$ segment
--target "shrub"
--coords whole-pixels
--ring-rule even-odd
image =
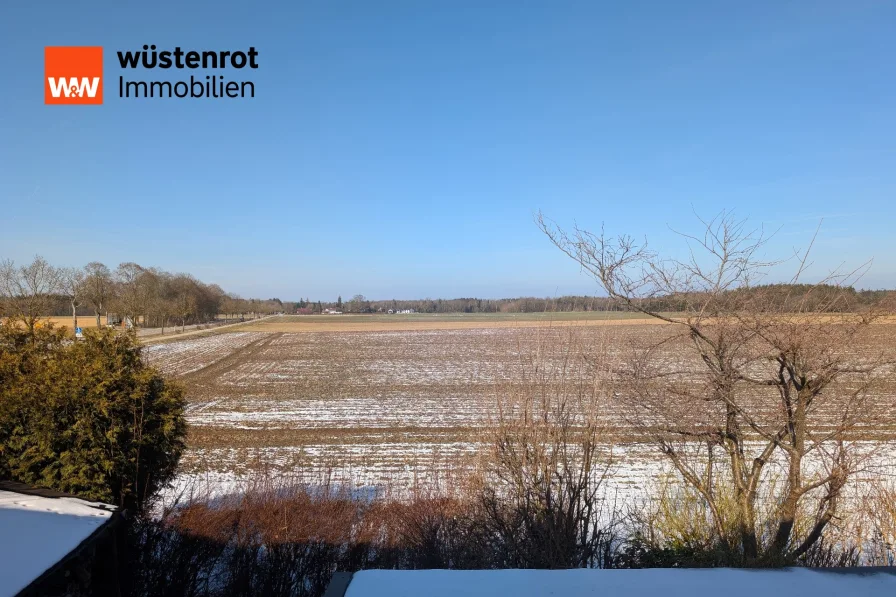
[[[736,505],[732,503],[733,494],[720,487],[716,496],[719,507],[715,514],[711,513],[703,496],[694,488],[670,477],[661,481],[655,490],[640,504],[631,506],[625,520],[624,531],[626,539],[617,562],[620,567],[630,568],[779,567],[792,565],[823,568],[853,566],[876,563],[871,552],[863,554],[863,550],[880,547],[879,542],[868,543],[866,535],[861,529],[855,529],[850,521],[842,518],[838,522],[837,529],[829,527],[821,539],[795,561],[781,559],[758,562],[745,556],[737,540],[738,529]],[[776,506],[773,501],[763,500],[760,504],[761,519],[765,521]],[[801,528],[812,524],[808,514],[797,521]],[[723,521],[721,526],[715,525],[718,520]]]
[[[172,477],[184,447],[183,389],[163,378],[157,369],[144,365],[135,335],[106,330],[85,330],[85,340],[76,342],[66,339],[62,331],[50,327],[36,330],[33,335],[10,324],[0,327],[0,476],[138,510]]]
[[[478,505],[479,542],[487,546],[496,567],[528,568],[612,567],[614,512],[606,511],[601,498],[601,488],[612,462],[611,452],[603,449],[606,431],[600,422],[611,393],[606,374],[609,361],[602,337],[594,346],[585,346],[576,329],[539,331],[533,352],[521,350],[507,378],[521,382],[499,382],[496,386],[497,412],[485,434],[481,487]]]

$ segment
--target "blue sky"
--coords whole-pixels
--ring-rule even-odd
[[[825,217],[813,271],[875,259],[861,286],[896,287],[896,206],[896,3],[855,0],[838,2],[492,2],[416,0],[318,2],[16,2],[4,6],[0,20],[0,201],[3,220],[0,255],[23,262],[38,252],[59,265],[130,261],[194,274],[245,296],[328,299],[361,293],[371,298],[595,294],[595,285],[545,240],[532,221],[539,208],[559,223],[644,235],[661,251],[681,246],[668,228],[693,229],[693,209],[706,216],[726,208],[778,232],[768,251],[778,255],[806,245],[820,218]],[[257,47],[259,70],[223,73],[255,82],[255,99],[119,99],[116,78],[189,78],[190,71],[120,71],[114,52],[138,49],[147,42],[165,48],[233,50]],[[43,49],[45,45],[104,45],[106,98],[102,107],[43,105]]]

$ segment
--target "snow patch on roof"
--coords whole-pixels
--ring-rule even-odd
[[[484,570],[476,571],[430,570],[413,571],[371,570],[355,573],[344,597],[470,597],[508,595],[519,597],[552,596],[575,597],[598,596],[637,597],[694,597],[700,595],[723,595],[727,597],[755,597],[761,595],[787,595],[791,597],[829,597],[848,595],[871,597],[896,595],[896,572],[862,573],[861,569],[851,569],[847,572],[798,568],[772,570],[717,569],[568,570]]]
[[[111,506],[69,497],[52,498],[0,490],[0,596],[14,595],[24,588],[65,557],[108,521],[115,509]]]

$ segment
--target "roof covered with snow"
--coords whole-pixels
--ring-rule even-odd
[[[348,584],[344,597],[459,597],[491,597],[497,595],[512,595],[518,597],[553,596],[574,597],[597,596],[635,597],[693,597],[699,595],[716,595],[724,597],[756,597],[762,595],[786,595],[790,597],[821,597],[851,595],[891,597],[896,595],[896,569],[885,570],[865,568],[819,570],[800,568],[773,570],[716,569],[568,570],[514,570],[470,571],[428,570],[416,571],[370,570],[355,573]]]
[[[88,540],[110,520],[115,508],[104,504],[94,503],[51,491],[33,490],[18,484],[3,483],[0,487],[0,596],[14,595],[29,585]]]

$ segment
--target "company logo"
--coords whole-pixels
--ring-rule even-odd
[[[103,47],[45,47],[45,104],[103,104]]]

